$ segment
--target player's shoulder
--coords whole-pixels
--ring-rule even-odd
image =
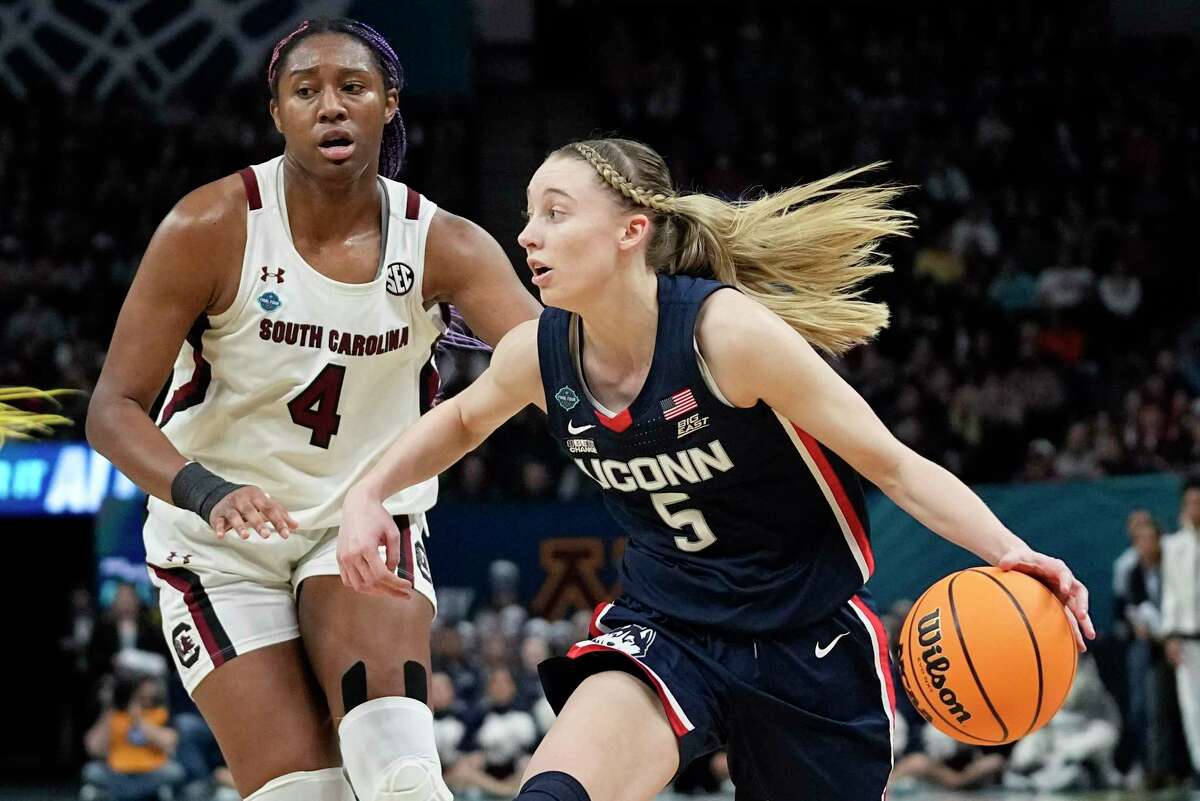
[[[755,300],[731,287],[724,286],[712,291],[703,301],[696,323],[696,336],[702,347],[707,343],[727,347],[740,348],[751,344],[754,337],[764,335],[782,322],[776,315]]]
[[[538,319],[531,319],[518,324],[505,334],[495,348],[489,370],[499,385],[512,394],[525,398],[529,402],[541,404],[542,394],[538,349]]]
[[[454,264],[478,256],[481,249],[490,247],[495,244],[494,238],[475,222],[438,207],[431,218],[426,247],[426,260]]]
[[[736,407],[751,407],[758,401],[762,377],[777,369],[773,344],[794,333],[778,316],[752,298],[732,288],[725,288],[714,292],[706,298],[698,316],[695,328],[696,343],[713,379],[726,399]]]
[[[506,333],[497,345],[494,351],[492,361],[493,365],[499,364],[503,365],[520,361],[529,361],[531,357],[536,364],[538,340],[539,319],[536,318],[519,323]]]
[[[181,236],[197,235],[206,236],[236,235],[245,231],[245,215],[248,208],[247,192],[243,179],[236,173],[203,185],[191,191],[179,200],[163,220],[162,229],[167,232]]]

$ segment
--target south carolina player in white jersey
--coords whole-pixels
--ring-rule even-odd
[[[437,209],[433,202],[394,180],[403,156],[404,132],[397,108],[402,79],[397,57],[378,33],[352,20],[307,21],[276,46],[268,73],[271,116],[286,140],[283,156],[199,188],[181,200],[155,232],[124,305],[89,411],[87,430],[92,445],[151,495],[145,533],[147,557],[179,673],[219,741],[242,797],[275,801],[422,801],[445,798],[425,695],[434,594],[424,546],[424,514],[437,500],[435,479],[390,497],[392,562],[370,557],[357,566],[380,592],[359,594],[338,579],[337,538],[342,496],[402,430],[417,419],[437,389],[431,356],[454,304],[483,340],[493,342],[540,310],[493,239],[472,223]],[[168,394],[156,425],[147,414],[175,361]]]

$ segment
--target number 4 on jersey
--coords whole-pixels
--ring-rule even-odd
[[[344,365],[327,364],[311,383],[287,404],[293,422],[312,431],[309,443],[328,450],[333,435],[337,434],[341,417],[337,412],[346,369]]]

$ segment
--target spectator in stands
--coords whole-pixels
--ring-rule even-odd
[[[184,781],[184,769],[172,759],[178,740],[176,732],[168,724],[168,712],[164,703],[161,680],[150,676],[118,679],[111,709],[106,709],[85,736],[85,748],[94,761],[84,768],[84,786],[80,797],[86,801],[99,797],[102,790],[114,801],[148,801],[161,798]]]
[[[490,671],[486,695],[480,708],[474,715],[454,699],[453,684],[446,674],[435,673],[431,685],[430,703],[435,717],[435,737],[447,784],[457,793],[476,791],[503,797],[515,795],[520,788],[520,779],[539,735],[533,716],[515,707],[516,687],[510,671],[503,668]]]
[[[1039,438],[1030,442],[1026,453],[1026,460],[1021,475],[1021,480],[1028,482],[1039,482],[1053,480],[1055,476],[1056,451],[1053,444],[1045,438]]]
[[[1123,584],[1122,593],[1117,595],[1118,615],[1128,633],[1127,667],[1129,686],[1129,713],[1126,724],[1137,762],[1129,784],[1157,789],[1188,773],[1183,748],[1183,738],[1177,703],[1173,670],[1166,661],[1161,643],[1162,627],[1162,565],[1161,532],[1156,522],[1142,509],[1143,513],[1131,518],[1130,533],[1136,560]]]
[[[538,740],[538,731],[533,715],[516,707],[517,688],[511,672],[507,667],[492,668],[489,674],[480,723],[475,738],[484,757],[484,771],[493,778],[506,783],[507,793],[515,795],[520,787],[520,778],[530,755]]]
[[[447,674],[453,683],[456,697],[468,704],[474,703],[482,691],[480,674],[473,659],[467,655],[462,634],[455,626],[436,626],[431,633],[431,659],[433,671]]]
[[[1120,717],[1116,702],[1104,688],[1094,662],[1089,654],[1081,654],[1075,678],[1067,698],[1057,714],[1042,728],[1018,741],[1013,749],[1003,780],[1004,786],[1011,789],[1045,792],[1060,792],[1111,788],[1118,785],[1120,777],[1112,761],[1119,734]]]
[[[1055,461],[1055,472],[1062,480],[1091,480],[1100,478],[1103,474],[1099,466],[1098,460],[1089,440],[1089,427],[1087,421],[1077,421],[1072,423],[1068,429],[1065,442]]]
[[[530,634],[523,638],[520,648],[520,659],[517,675],[517,685],[518,689],[517,702],[518,707],[532,712],[545,699],[538,672],[538,665],[550,656],[549,645],[544,637]]]
[[[1178,700],[1194,773],[1200,772],[1200,481],[1192,480],[1185,485],[1182,500],[1179,531],[1164,540],[1162,546],[1162,621],[1166,658],[1175,671]]]
[[[117,588],[109,609],[99,622],[91,641],[90,663],[92,670],[99,673],[120,672],[124,662],[132,672],[165,676],[169,660],[162,630],[151,618],[134,585],[122,582]]]
[[[443,672],[436,672],[431,675],[429,702],[434,718],[434,736],[445,780],[452,790],[458,792],[476,784],[475,779],[480,770],[482,761],[481,757],[464,760],[465,757],[472,757],[470,736],[473,725],[468,707],[456,698],[454,684],[449,675]]]
[[[69,616],[65,626],[65,633],[59,641],[59,647],[63,657],[63,674],[60,680],[63,687],[60,716],[65,726],[62,736],[63,750],[69,762],[76,763],[82,742],[82,734],[96,716],[95,699],[96,689],[92,680],[93,674],[89,662],[90,646],[96,627],[96,617],[92,592],[80,586],[71,592]]]
[[[1110,272],[1101,279],[1098,286],[1098,296],[1102,307],[1111,317],[1114,322],[1123,322],[1135,316],[1142,303],[1142,285],[1140,279],[1131,273],[1123,261],[1118,260]]]
[[[926,724],[920,728],[921,745],[897,760],[889,780],[889,788],[900,790],[911,789],[922,784],[953,790],[977,789],[994,785],[1005,768],[1006,760],[1002,750],[986,749],[957,742],[933,727]]]

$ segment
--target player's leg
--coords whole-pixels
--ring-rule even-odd
[[[443,781],[433,734],[432,712],[426,704],[430,630],[434,611],[431,602],[419,593],[406,600],[360,594],[343,585],[338,576],[318,575],[304,579],[299,596],[300,630],[315,673],[336,721],[343,762],[360,801],[449,801],[450,794]]]
[[[146,542],[152,582],[158,587],[163,629],[182,682],[212,729],[242,797],[259,801],[345,801],[353,798],[340,769],[340,758],[324,698],[315,683],[300,644],[295,602],[289,582],[293,562],[312,544],[300,533],[288,539],[253,543],[227,542],[213,547],[211,530],[202,524],[160,519],[151,513],[146,525]]]
[[[397,572],[412,581],[416,592],[407,600],[360,594],[341,584],[336,557],[336,529],[330,529],[323,541],[296,568],[293,579],[297,589],[300,630],[312,667],[332,712],[340,742],[343,764],[360,801],[448,801],[450,793],[443,780],[433,735],[432,712],[426,704],[431,622],[435,613],[435,596],[423,542],[424,516],[397,517],[402,536],[403,550]]]
[[[679,750],[676,738],[659,698],[646,683],[625,672],[611,670],[588,676],[572,694],[528,764],[517,801],[648,801],[665,788],[679,767]]]
[[[214,733],[241,796],[251,799],[292,799],[342,801],[352,798],[341,774],[339,753],[328,710],[311,674],[298,638],[242,653],[209,674],[193,691],[192,697]]]
[[[713,679],[712,665],[701,642],[683,632],[675,631],[667,620],[647,609],[635,610],[628,600],[598,606],[589,627],[592,638],[575,644],[565,656],[546,660],[538,668],[547,699],[559,715],[527,766],[520,801],[646,801],[664,789],[681,766],[720,747],[725,737],[720,712],[720,689]]]

